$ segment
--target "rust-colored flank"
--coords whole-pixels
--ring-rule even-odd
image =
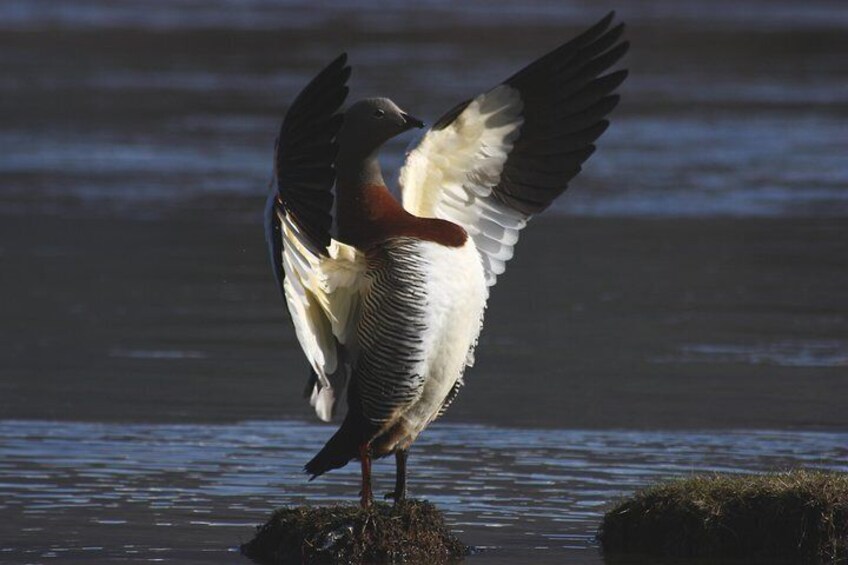
[[[366,185],[358,187],[337,186],[339,240],[363,251],[367,251],[377,245],[391,238],[407,236],[438,243],[450,247],[460,247],[467,241],[467,233],[463,228],[449,221],[430,218],[420,218],[408,213],[383,185]]]

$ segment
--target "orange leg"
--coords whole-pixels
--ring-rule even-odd
[[[361,463],[362,477],[361,506],[366,509],[370,507],[373,499],[371,485],[371,464],[370,443],[362,443],[359,448],[359,452]]]

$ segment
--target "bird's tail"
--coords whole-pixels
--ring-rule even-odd
[[[358,456],[358,449],[360,444],[364,439],[363,427],[353,418],[348,414],[341,426],[327,442],[320,452],[305,465],[304,469],[306,473],[311,475],[310,481],[331,470],[345,466],[349,461]]]

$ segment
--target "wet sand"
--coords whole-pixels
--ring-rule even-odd
[[[528,227],[507,272],[494,289],[475,367],[467,374],[467,386],[445,421],[564,428],[806,428],[845,429],[848,356],[848,223],[838,219],[641,219],[540,217]],[[229,422],[247,419],[313,419],[300,394],[308,371],[268,269],[257,198],[198,203],[196,214],[173,212],[154,220],[48,216],[4,216],[0,225],[4,277],[0,409],[4,419],[166,422]]]

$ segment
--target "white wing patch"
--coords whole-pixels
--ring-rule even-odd
[[[311,250],[305,238],[285,211],[276,208],[282,240],[283,290],[299,342],[318,379],[311,392],[310,401],[320,419],[330,421],[340,394],[346,385],[349,371],[348,362],[355,347],[355,332],[358,319],[365,271],[365,259],[363,253],[334,239],[328,249],[329,257],[318,255]]]
[[[404,209],[419,217],[433,217],[451,221],[463,227],[473,239],[483,263],[487,285],[494,285],[498,275],[504,272],[505,264],[512,256],[519,232],[526,224],[527,216],[505,205],[493,196],[492,190],[499,182],[504,165],[523,124],[521,98],[517,90],[507,85],[502,85],[476,97],[448,127],[428,132],[417,147],[409,154],[400,175]]]

